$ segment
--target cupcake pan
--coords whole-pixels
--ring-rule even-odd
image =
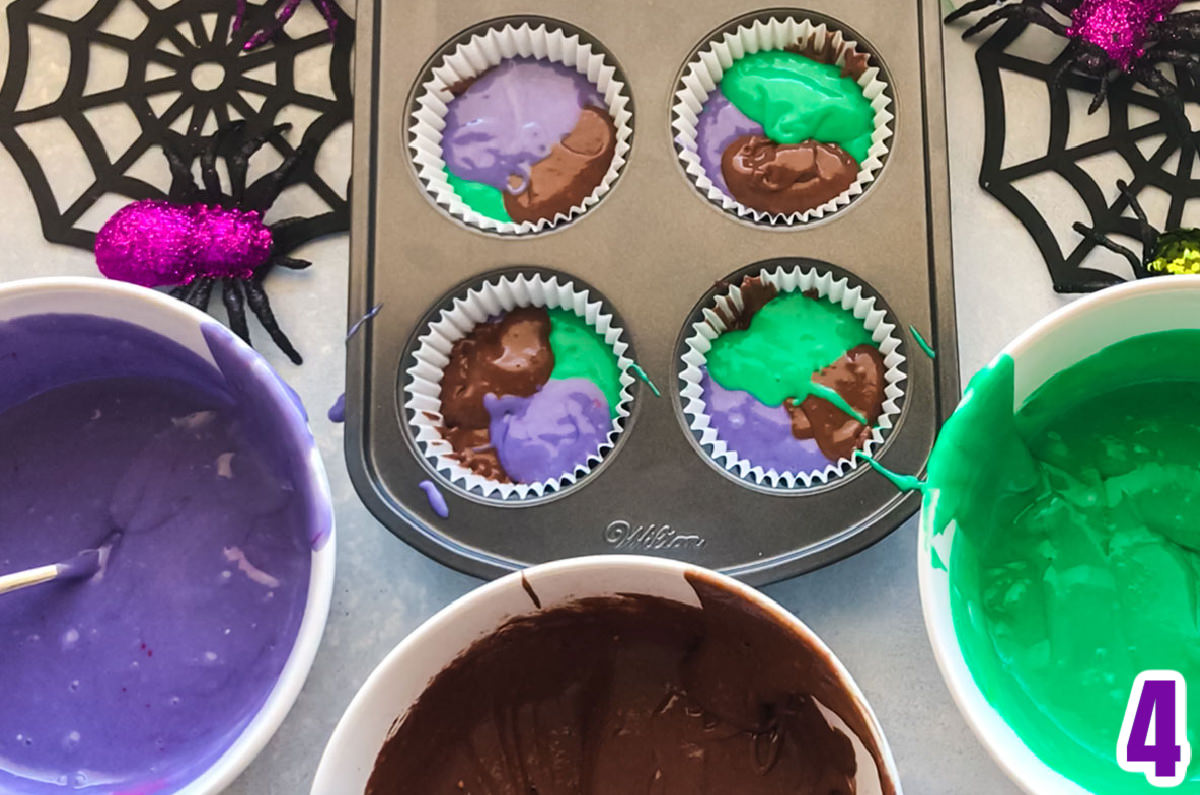
[[[352,322],[380,302],[385,308],[348,346],[346,452],[351,478],[369,508],[393,533],[448,566],[489,578],[521,566],[576,555],[612,552],[654,554],[694,562],[760,585],[847,557],[883,537],[917,509],[918,494],[903,495],[867,467],[792,494],[769,493],[726,476],[700,451],[682,416],[679,350],[699,303],[709,300],[714,283],[766,260],[815,261],[841,270],[879,294],[895,318],[906,358],[903,403],[876,456],[898,472],[922,470],[938,426],[958,402],[959,388],[949,229],[949,203],[939,9],[937,0],[821,0],[804,11],[748,8],[734,21],[729,4],[716,0],[649,6],[634,0],[613,0],[589,5],[560,0],[484,0],[469,4],[409,4],[372,0],[359,4],[355,155],[349,315]],[[420,455],[404,407],[404,382],[418,338],[435,309],[485,275],[524,273],[560,274],[596,291],[615,312],[638,361],[664,393],[656,399],[642,383],[632,385],[633,409],[617,445],[581,484],[533,503],[498,504],[450,486]],[[483,26],[555,21],[579,28],[615,59],[632,97],[631,146],[623,172],[604,199],[572,222],[549,231],[510,238],[466,228],[435,204],[417,178],[407,135],[416,94],[427,79],[430,59],[449,41],[467,40]],[[870,189],[838,212],[798,229],[765,228],[734,217],[708,201],[685,175],[676,152],[670,114],[682,70],[694,51],[711,37],[755,17],[795,16],[844,29],[875,53],[888,72],[894,117],[887,163]],[[418,485],[425,478],[439,483],[449,506],[449,519],[438,518]],[[937,349],[935,361],[921,354],[909,331],[911,324]]]

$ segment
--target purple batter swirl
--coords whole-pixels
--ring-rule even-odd
[[[727,390],[711,379],[706,367],[702,373],[701,385],[711,424],[722,441],[740,457],[765,470],[773,469],[777,472],[805,473],[823,469],[832,462],[822,453],[814,439],[798,439],[792,434],[790,417],[784,406],[768,407],[747,392],[738,390]]]
[[[512,58],[487,71],[448,104],[442,143],[443,156],[450,171],[461,179],[488,184],[516,195],[525,189],[533,165],[549,155],[553,146],[574,129],[585,106],[607,107],[597,89],[581,74],[563,64],[531,58]]]
[[[763,127],[746,116],[726,98],[718,87],[704,105],[698,118],[696,133],[697,154],[707,176],[721,192],[729,193],[722,171],[723,154],[733,141],[745,135],[765,135]]]
[[[530,397],[485,395],[484,402],[491,418],[490,439],[507,474],[515,481],[528,483],[556,479],[573,472],[591,456],[597,454],[612,427],[609,406],[601,390],[587,378],[570,378],[561,380],[551,379]]]

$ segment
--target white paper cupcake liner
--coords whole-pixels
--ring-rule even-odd
[[[728,212],[757,222],[778,225],[800,225],[818,220],[845,207],[874,181],[886,157],[892,132],[892,101],[876,58],[857,80],[874,111],[875,127],[867,158],[862,162],[855,182],[839,195],[820,206],[800,213],[782,214],[765,212],[742,204],[716,186],[706,174],[699,157],[696,136],[699,116],[710,95],[717,90],[726,70],[738,59],[748,54],[769,50],[781,50],[790,46],[824,46],[827,32],[833,34],[831,45],[840,51],[836,63],[844,66],[847,53],[870,53],[845,36],[841,30],[798,17],[789,16],[749,22],[707,43],[686,66],[672,109],[672,124],[679,158],[687,175],[702,194]]]
[[[507,501],[516,501],[540,497],[572,485],[586,475],[612,449],[630,414],[632,401],[631,386],[636,382],[630,368],[635,362],[625,354],[629,346],[622,338],[623,332],[602,302],[569,280],[532,274],[490,278],[453,299],[452,305],[442,311],[419,338],[413,354],[416,361],[406,372],[405,403],[413,436],[422,454],[450,484],[467,492]],[[502,313],[523,307],[558,308],[571,311],[585,320],[608,344],[616,357],[620,375],[621,392],[612,425],[605,441],[585,463],[560,478],[531,483],[503,483],[480,476],[456,460],[453,448],[442,434],[441,381],[453,344],[466,336],[479,324]]]
[[[680,376],[684,384],[680,394],[685,418],[704,451],[724,468],[741,479],[772,488],[797,489],[823,484],[864,464],[854,457],[841,459],[820,470],[796,472],[765,469],[742,457],[721,438],[711,424],[701,385],[702,373],[713,340],[728,329],[723,317],[736,317],[744,307],[740,286],[736,284],[716,296],[702,311],[702,319],[692,325],[693,333],[686,341]],[[812,268],[797,267],[765,269],[756,274],[780,293],[815,290],[821,298],[841,307],[858,318],[878,346],[885,368],[885,389],[881,413],[869,438],[861,448],[866,454],[872,454],[884,440],[883,432],[892,428],[899,411],[898,401],[903,395],[901,383],[906,377],[903,367],[906,358],[899,352],[900,339],[895,334],[896,324],[883,309],[875,307],[876,298],[864,296],[862,286]]]
[[[538,233],[563,224],[584,213],[605,195],[619,176],[629,151],[632,133],[629,91],[624,82],[618,77],[613,59],[561,23],[551,23],[562,28],[524,23],[493,27],[473,36],[440,59],[432,69],[432,78],[424,83],[415,102],[409,129],[409,146],[419,179],[436,203],[455,217],[472,226],[504,235],[517,236]],[[453,97],[449,87],[477,76],[508,58],[533,57],[563,64],[574,69],[594,84],[604,99],[616,129],[615,151],[608,170],[600,183],[582,203],[554,217],[518,223],[501,221],[480,214],[464,203],[446,179],[441,143],[448,106]]]

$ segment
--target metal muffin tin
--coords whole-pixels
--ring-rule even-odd
[[[948,173],[938,0],[825,0],[806,9],[736,8],[717,0],[651,6],[631,0],[579,4],[564,0],[399,4],[386,0],[359,3],[349,317],[354,321],[379,302],[384,310],[348,345],[346,453],[351,479],[370,510],[396,535],[441,562],[476,576],[493,577],[522,566],[570,556],[608,552],[654,554],[687,560],[759,584],[811,570],[849,555],[883,538],[918,508],[918,494],[903,495],[867,467],[798,494],[766,493],[723,475],[698,448],[679,411],[678,343],[714,284],[759,261],[787,258],[833,264],[880,295],[897,321],[906,359],[903,410],[877,457],[902,473],[923,469],[937,429],[959,400],[958,363],[950,246]],[[487,274],[525,269],[563,273],[597,289],[617,312],[639,362],[664,393],[660,399],[638,385],[632,415],[615,449],[581,485],[534,504],[496,505],[451,488],[416,452],[402,405],[410,349],[433,309]],[[633,146],[621,177],[600,203],[572,222],[543,234],[509,239],[467,228],[439,209],[417,180],[407,147],[410,104],[431,57],[446,43],[484,21],[529,21],[538,17],[560,20],[593,36],[618,61],[633,97]],[[896,116],[888,160],[871,189],[835,214],[802,228],[769,228],[741,221],[706,201],[684,174],[672,143],[671,107],[681,69],[697,46],[736,17],[782,13],[828,20],[866,44],[887,68]],[[449,506],[449,519],[438,518],[417,483],[428,478],[439,484]],[[937,349],[937,359],[925,357],[908,330],[911,324]]]

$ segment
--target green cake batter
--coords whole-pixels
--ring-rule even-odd
[[[798,404],[811,394],[824,398],[860,421],[865,421],[836,391],[812,380],[813,374],[831,364],[850,349],[863,344],[875,344],[862,322],[841,307],[822,299],[811,298],[798,291],[777,295],[752,316],[748,329],[726,332],[715,339],[705,359],[710,377],[725,389],[747,391],[766,406],[780,406],[786,398]]]
[[[1140,775],[1120,770],[1114,750],[1135,675],[1146,669],[1178,669],[1189,682],[1189,724],[1200,720],[1200,519],[1200,331],[1182,330],[1141,336],[1113,345],[1050,379],[1013,416],[1013,362],[1005,356],[973,378],[964,403],[943,428],[930,461],[928,488],[935,500],[934,533],[957,521],[949,568],[953,621],[965,659],[984,696],[1046,764],[1095,793],[1159,793]],[[1200,767],[1194,762],[1184,783],[1171,792],[1200,793]]]
[[[551,379],[586,378],[598,386],[607,399],[611,415],[615,417],[621,391],[620,374],[617,359],[612,349],[596,331],[581,317],[573,312],[560,309],[548,309],[550,324],[549,342],[554,354],[554,366],[550,375]]]
[[[763,51],[738,58],[725,73],[720,84],[721,92],[746,116],[762,125],[767,136],[774,141],[783,144],[792,144],[811,139],[821,142],[837,144],[859,163],[867,158],[874,129],[874,111],[855,79],[842,75],[840,66],[822,63],[795,53],[784,51]]]
[[[449,169],[445,167],[444,171],[450,186],[462,201],[475,211],[487,217],[504,222],[512,222],[512,218],[505,209],[503,195],[499,189],[487,184],[463,179],[452,173]]]

